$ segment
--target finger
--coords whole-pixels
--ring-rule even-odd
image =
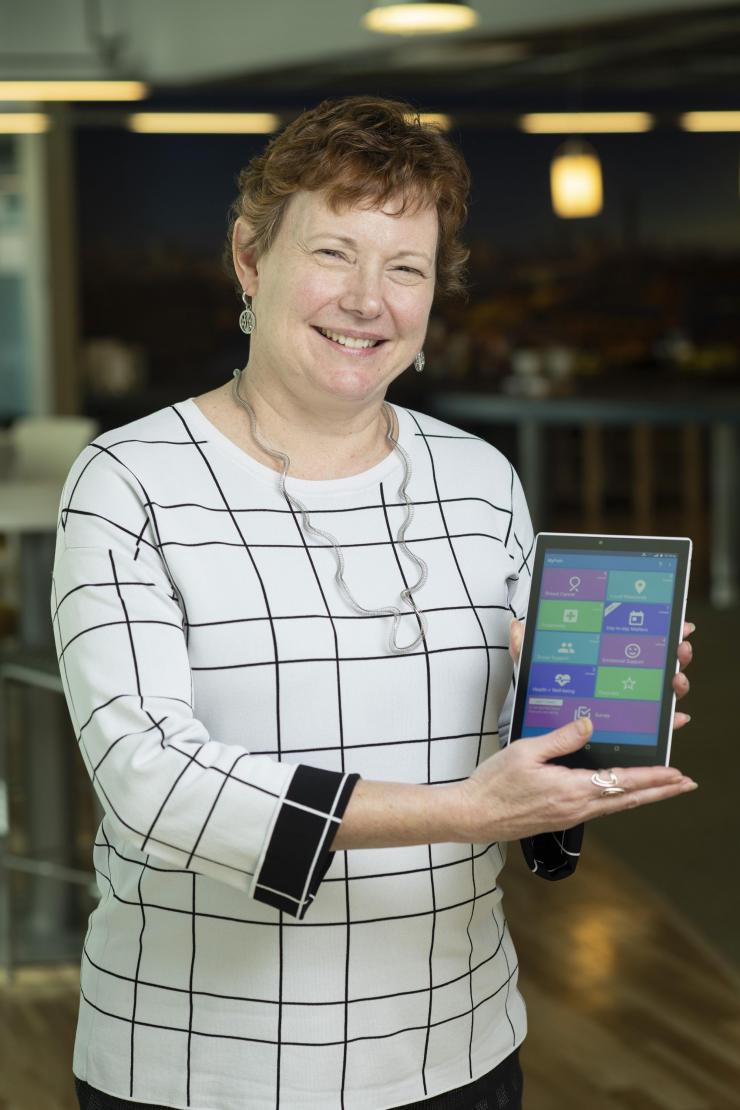
[[[627,792],[623,795],[616,795],[600,799],[598,816],[605,816],[611,813],[637,808],[643,805],[662,801],[688,793],[692,792],[697,789],[697,783],[690,779],[683,779],[679,782],[664,786],[652,787],[641,790]]]
[[[657,765],[645,767],[615,767],[609,770],[604,770],[597,772],[605,782],[612,776],[616,779],[614,784],[624,789],[626,793],[634,793],[643,790],[677,785],[686,780],[686,776],[677,767]],[[594,796],[600,797],[600,790],[594,784],[591,777],[593,772],[583,771],[582,776],[584,781],[583,789],[591,791]]]
[[[587,742],[593,730],[592,722],[587,718],[579,718],[551,732],[538,737],[528,739],[528,749],[543,762],[578,750]]]
[[[515,664],[517,664],[520,657],[524,634],[524,622],[513,618],[510,624],[509,635],[509,652]]]
[[[684,670],[692,660],[693,656],[693,649],[691,644],[687,641],[682,641],[678,647],[677,654],[681,671]]]
[[[687,677],[681,672],[673,676],[672,685],[678,700],[684,697],[689,693],[690,687],[690,683]]]
[[[683,727],[691,721],[691,715],[681,712],[675,712],[673,720],[673,729],[674,731]]]
[[[685,621],[683,627],[682,639],[685,640],[692,634],[696,631],[696,627],[694,623]]]

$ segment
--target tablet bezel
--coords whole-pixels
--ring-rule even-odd
[[[521,681],[523,676],[529,676],[536,626],[534,604],[538,604],[546,551],[571,550],[599,553],[675,553],[678,558],[667,641],[677,647],[681,640],[686,606],[693,541],[688,537],[669,537],[543,532],[535,536],[528,610],[520,662],[517,668],[511,728],[509,739],[521,738],[528,681]],[[552,761],[568,766],[595,769],[617,766],[649,766],[669,763],[672,739],[675,702],[672,680],[679,667],[677,656],[674,670],[666,666],[661,701],[658,742],[655,746],[615,745],[591,742],[576,752]]]

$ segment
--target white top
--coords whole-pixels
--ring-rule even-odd
[[[525,1008],[517,989],[517,962],[496,886],[505,844],[453,844],[331,853],[328,849],[357,777],[439,785],[463,778],[498,747],[510,710],[513,666],[507,650],[509,622],[527,606],[532,529],[518,476],[500,452],[480,438],[424,415],[394,405],[414,474],[407,490],[415,506],[406,541],[428,563],[428,581],[415,597],[429,621],[427,640],[409,655],[388,652],[391,618],[358,616],[336,590],[334,551],[321,542],[307,542],[297,517],[279,493],[278,474],[249,457],[211,424],[191,398],[99,436],[75,461],[62,493],[52,593],[53,622],[67,700],[81,752],[105,812],[93,850],[101,901],[91,916],[82,961],[80,1010],[73,1065],[76,1076],[117,1097],[193,1110],[383,1110],[451,1090],[484,1074],[511,1053],[525,1035]],[[328,481],[288,479],[288,489],[307,504],[313,523],[336,536],[345,553],[347,586],[367,609],[399,603],[400,588],[416,581],[418,570],[394,542],[406,509],[398,495],[403,463],[396,451],[364,474]],[[401,643],[417,636],[418,620],[410,614],[399,625]]]

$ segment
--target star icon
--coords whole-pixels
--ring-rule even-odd
[[[636,685],[635,681],[632,677],[628,677],[628,678],[622,681],[622,683],[624,690],[633,690]]]

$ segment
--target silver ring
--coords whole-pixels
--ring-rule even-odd
[[[619,786],[617,776],[613,771],[603,772],[596,771],[591,777],[591,780],[594,785],[600,788],[602,796],[611,796],[625,793],[625,789]],[[602,773],[608,775],[606,779],[601,777]]]

